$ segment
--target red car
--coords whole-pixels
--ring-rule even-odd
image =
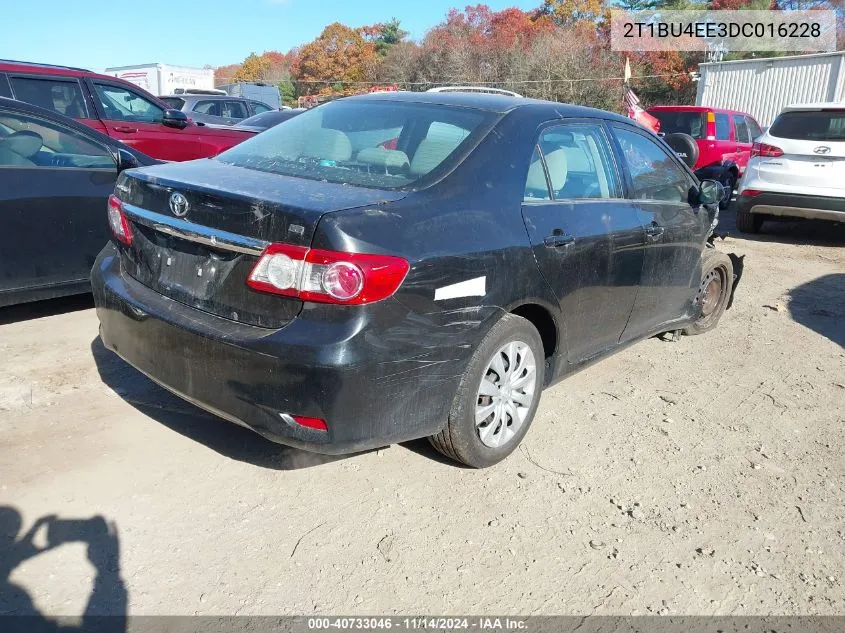
[[[718,180],[731,192],[734,190],[748,163],[754,139],[762,134],[761,128],[751,115],[736,111],[698,106],[655,106],[647,109],[648,113],[657,118],[660,123],[659,132],[694,171],[700,180]],[[721,207],[727,207],[731,196],[727,196]]]
[[[137,86],[123,80],[76,68],[12,61],[0,61],[0,96],[12,98],[39,106],[73,118],[150,156],[161,160],[182,161],[213,156],[253,136],[253,132],[244,130],[222,129],[196,124],[180,111],[171,109],[166,104]]]

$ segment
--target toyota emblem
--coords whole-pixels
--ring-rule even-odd
[[[184,195],[178,192],[175,192],[171,194],[169,201],[169,206],[172,213],[177,217],[183,217],[187,215],[190,206],[188,201]]]
[[[831,152],[831,148],[827,146],[819,146],[813,149],[814,153],[821,155],[825,155]]]

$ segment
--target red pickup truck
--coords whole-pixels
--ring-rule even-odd
[[[193,122],[181,111],[170,109],[167,104],[135,85],[120,79],[76,68],[21,62],[0,60],[0,95],[37,105],[75,119],[150,156],[161,160],[182,161],[213,156],[253,136],[251,131],[211,127]]]

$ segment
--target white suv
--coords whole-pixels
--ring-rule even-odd
[[[750,159],[739,187],[737,202],[737,225],[740,231],[752,233],[759,232],[765,219],[775,216],[782,217],[820,219],[841,222],[845,221],[845,104],[822,103],[788,106],[776,119],[768,130],[755,140]]]

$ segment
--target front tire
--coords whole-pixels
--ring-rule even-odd
[[[438,451],[455,460],[472,467],[481,468],[500,462],[513,452],[527,432],[535,415],[544,381],[545,362],[542,341],[536,328],[527,320],[512,314],[506,314],[490,330],[474,352],[459,385],[446,425],[439,433],[429,438],[432,444]]]
[[[733,197],[733,193],[737,182],[737,177],[732,172],[728,172],[722,183],[727,191],[726,198],[719,202],[719,209],[722,211],[726,210],[730,205]]]
[[[701,271],[701,278],[697,295],[695,300],[698,316],[695,322],[683,331],[688,335],[696,335],[705,333],[715,328],[726,309],[730,299],[733,282],[733,267],[731,259],[725,254],[713,248],[706,248],[702,254]]]

